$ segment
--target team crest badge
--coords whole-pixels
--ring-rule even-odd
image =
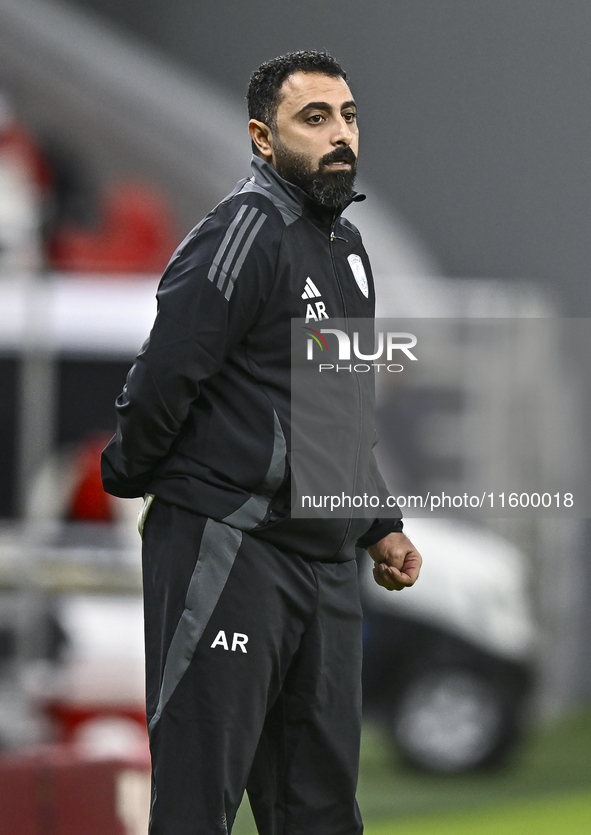
[[[367,278],[362,261],[361,257],[355,254],[350,254],[347,259],[350,265],[354,277],[359,288],[365,297],[369,298],[369,287]]]

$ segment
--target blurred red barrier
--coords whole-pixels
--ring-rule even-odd
[[[43,782],[43,773],[36,761],[28,759],[3,757],[0,763],[0,803],[2,822],[2,829],[5,835],[40,835],[43,797],[45,793]]]
[[[86,756],[74,747],[63,745],[38,749],[25,753],[0,756],[0,814],[2,835],[124,835],[138,835],[146,832],[149,801],[150,765],[147,757],[95,759]]]
[[[70,223],[57,230],[49,249],[49,256],[52,266],[57,269],[76,272],[129,273],[162,272],[178,242],[178,238],[168,203],[154,188],[142,183],[124,183],[113,186],[105,199],[102,219],[98,229],[86,229]]]
[[[91,721],[102,718],[116,718],[130,721],[147,737],[145,708],[142,704],[132,705],[114,703],[110,704],[77,704],[64,701],[53,700],[47,702],[44,707],[44,711],[51,719],[62,743],[71,743],[76,741],[80,728]]]
[[[106,493],[102,487],[101,474],[101,454],[110,437],[109,435],[87,438],[81,443],[77,452],[75,464],[76,476],[73,489],[66,511],[66,518],[72,521],[107,522],[113,522],[115,517],[113,497]]]

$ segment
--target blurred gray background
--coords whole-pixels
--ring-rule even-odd
[[[591,312],[589,215],[591,124],[591,5],[585,0],[375,0],[359,4],[353,0],[297,0],[288,4],[256,0],[75,0],[76,5],[97,11],[181,63],[216,81],[237,97],[243,96],[250,72],[263,61],[288,50],[323,47],[337,56],[347,69],[360,108],[362,172],[424,237],[447,275],[472,277],[531,278],[551,291],[564,314],[586,316]]]

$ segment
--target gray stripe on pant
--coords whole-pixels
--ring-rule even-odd
[[[173,636],[166,658],[158,706],[148,726],[149,731],[153,730],[170,698],[190,664],[198,642],[204,631],[224,588],[242,541],[242,532],[209,518],[204,528],[197,561],[189,586],[185,601],[185,607]]]

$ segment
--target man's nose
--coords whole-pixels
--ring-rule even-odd
[[[338,118],[333,135],[332,139],[334,145],[344,145],[349,146],[353,139],[353,134],[350,124],[342,118]]]

